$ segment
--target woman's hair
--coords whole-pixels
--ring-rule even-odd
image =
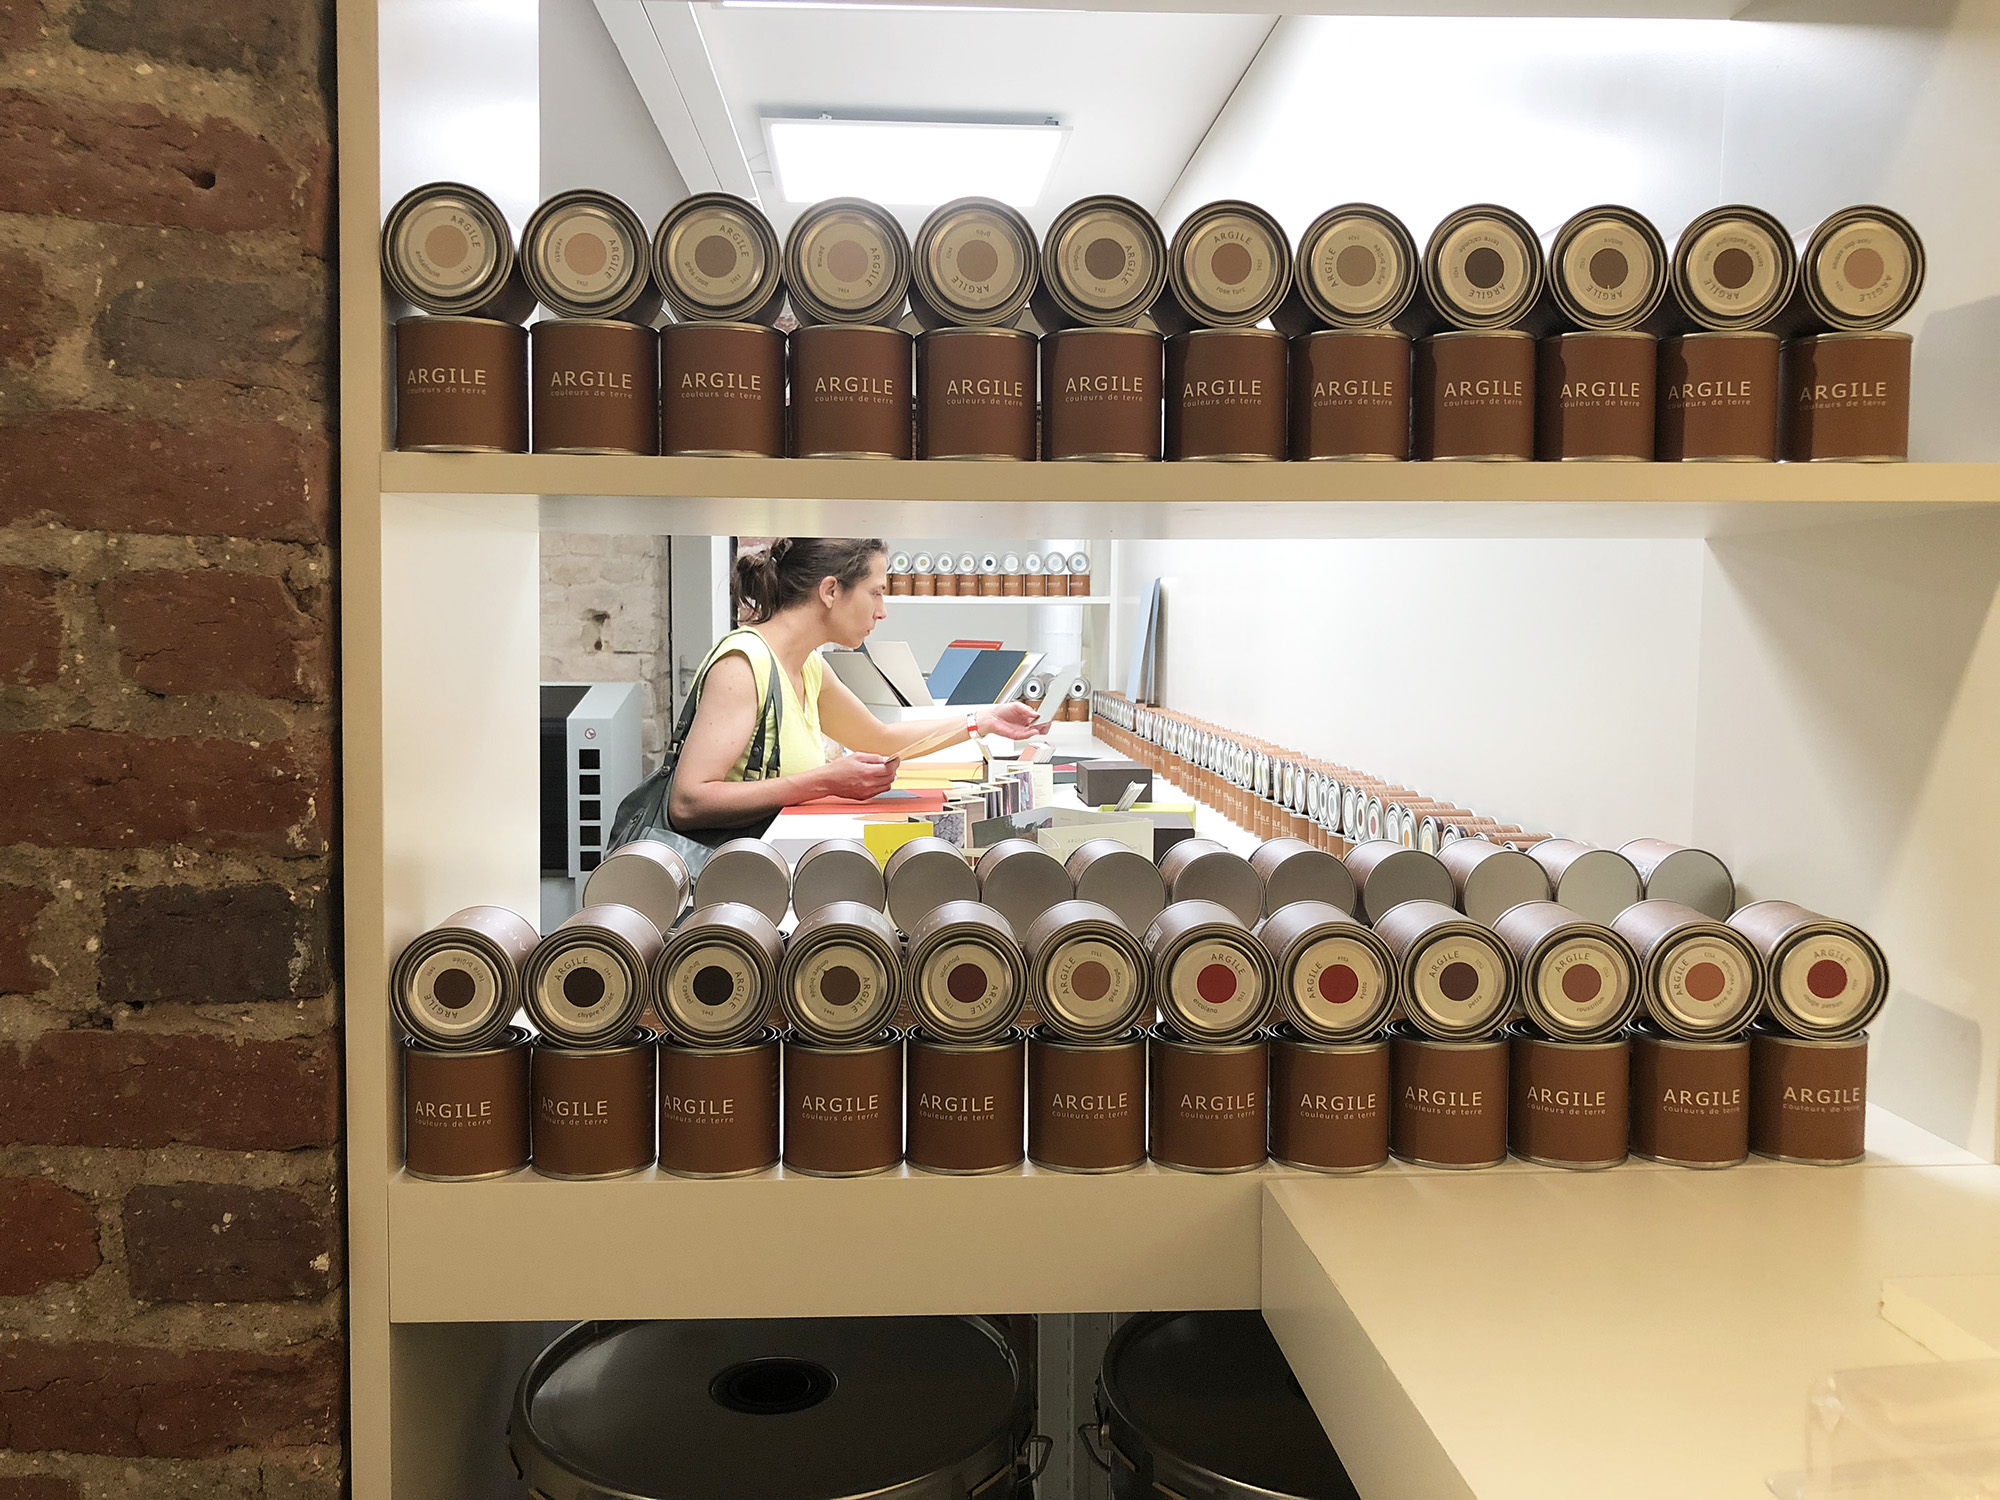
[[[831,576],[844,588],[853,588],[868,576],[876,556],[887,552],[882,539],[801,537],[774,539],[766,550],[738,554],[733,568],[732,595],[740,623],[759,624],[815,594],[823,578]]]

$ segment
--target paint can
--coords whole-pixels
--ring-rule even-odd
[[[583,905],[619,904],[643,912],[663,935],[674,927],[684,906],[692,883],[687,864],[676,848],[662,839],[639,838],[623,844],[606,856],[587,877],[582,895]]]
[[[1037,343],[1033,335],[1013,328],[952,327],[929,330],[916,340],[918,456],[925,459],[976,459],[1029,461],[1035,458]]]
[[[1165,453],[1168,460],[1273,461],[1285,459],[1287,345],[1283,335],[1267,328],[1199,328],[1168,339],[1165,350]]]
[[[1255,935],[1268,953],[1274,971],[1278,1010],[1300,1036],[1316,1042],[1343,1043],[1375,1035],[1397,1012],[1397,971],[1394,957],[1380,935],[1336,906],[1303,900],[1286,905],[1260,924]]]
[[[1423,1166],[1452,1169],[1475,1169],[1496,1166],[1506,1158],[1509,1045],[1505,1036],[1494,1034],[1449,1041],[1422,1034],[1404,1021],[1389,1027],[1393,1097],[1390,1150],[1399,1158]]]
[[[1555,1041],[1585,1043],[1619,1035],[1640,1007],[1640,967],[1631,945],[1610,927],[1583,919],[1571,910],[1551,901],[1537,901],[1514,906],[1499,918],[1493,928],[1514,955],[1518,967],[1520,1004],[1529,1021]]]
[[[1166,882],[1154,862],[1118,840],[1101,838],[1084,841],[1071,854],[1064,864],[1074,883],[1076,898],[1109,908],[1134,936],[1143,934],[1167,904]]]
[[[1298,240],[1289,294],[1272,315],[1273,326],[1294,336],[1320,328],[1336,330],[1384,330],[1398,328],[1419,287],[1421,261],[1413,238],[1399,217],[1372,204],[1350,203],[1333,207],[1317,217]]]
[[[908,1038],[907,1068],[906,1155],[910,1165],[924,1171],[952,1175],[983,1175],[1019,1166],[1024,1157],[1025,1107],[1025,1032],[1011,1028],[1002,1035],[974,1042],[955,1042],[933,1037],[920,1028]]]
[[[1528,461],[1535,453],[1536,344],[1528,333],[1513,329],[1449,331],[1419,340],[1415,349],[1415,458],[1430,461]]]
[[[1070,1173],[1095,1174],[1122,1172],[1142,1164],[1146,1160],[1147,1035],[1137,1026],[1107,1040],[1085,1042],[1061,1037],[1044,1024],[1030,1031],[1027,1046],[1028,1094],[1028,1155],[1037,1167]]]
[[[1182,223],[1173,238],[1168,255],[1169,296],[1154,309],[1161,326],[1179,334],[1195,328],[1249,328],[1270,316],[1284,300],[1291,287],[1292,251],[1282,226],[1266,211],[1244,201],[1220,200],[1195,209]]]
[[[985,1042],[1013,1028],[1028,995],[1027,973],[1021,950],[1005,917],[977,900],[949,900],[928,911],[909,932],[907,964],[909,999],[925,1035],[939,1043],[972,1044]]]
[[[1397,986],[1408,1023],[1421,1033],[1440,1040],[1452,1041],[1490,1036],[1506,1020],[1516,989],[1516,968],[1511,951],[1489,930],[1467,919],[1450,906],[1427,900],[1405,901],[1372,924],[1396,960]]]
[[[1889,994],[1889,970],[1885,953],[1871,937],[1852,924],[1819,915],[1795,903],[1771,900],[1749,903],[1730,916],[1729,927],[1749,939],[1760,957],[1765,981],[1763,988],[1766,1017],[1777,1026],[1800,1037],[1837,1040],[1860,1034],[1879,1013]]]
[[[1161,912],[1142,939],[1150,970],[1151,988],[1162,1017],[1193,1044],[1235,1044],[1256,1034],[1265,1024],[1276,1001],[1276,986],[1270,956],[1237,914],[1211,899],[1177,899]]]
[[[1093,901],[1069,900],[1052,906],[1026,928],[1022,941],[1030,997],[1041,1022],[1039,1034],[1081,1044],[1096,1044],[1127,1034],[1134,1025],[1151,1019],[1149,966],[1145,950],[1113,910]]]
[[[531,213],[521,235],[520,259],[524,278],[539,302],[559,319],[621,319],[629,326],[651,326],[660,311],[661,295],[652,275],[652,257],[644,226],[628,205],[614,195],[594,189],[576,189],[553,194]]]
[[[1410,458],[1412,348],[1408,336],[1387,328],[1326,330],[1303,334],[1294,340],[1291,353],[1291,457],[1298,460],[1402,461]]]
[[[1566,333],[1542,340],[1538,352],[1537,456],[1543,460],[1651,462],[1655,451],[1657,341],[1652,334],[1630,330]]]
[[[1378,1034],[1341,1042],[1311,1039],[1289,1026],[1279,1026],[1270,1038],[1271,1157],[1284,1164],[1323,1173],[1344,1174],[1368,1171],[1385,1164],[1389,1157],[1391,1098],[1390,1044]]]
[[[978,880],[958,845],[926,835],[903,844],[890,855],[883,869],[887,913],[898,929],[912,935],[921,921],[939,906],[949,902],[977,902]]]
[[[1575,214],[1546,239],[1546,283],[1538,309],[1538,324],[1600,331],[1635,330],[1653,319],[1667,294],[1669,259],[1660,231],[1643,214],[1622,205],[1598,205]]]
[[[910,309],[923,329],[1012,328],[1025,311],[1039,279],[1039,249],[1032,229],[1023,215],[1010,206],[991,198],[965,197],[943,204],[927,217],[913,242]]]
[[[1792,294],[1798,275],[1797,252],[1784,226],[1771,214],[1749,205],[1724,205],[1697,216],[1682,232],[1675,243],[1669,286],[1680,314],[1698,329],[1721,331],[1761,329],[1777,319]]]
[[[613,1047],[568,1049],[537,1041],[532,1048],[533,1166],[538,1175],[567,1180],[605,1179],[632,1175],[652,1165],[656,1158],[658,1033],[639,1026]]]
[[[1784,346],[1783,454],[1789,462],[1903,462],[1908,457],[1912,337],[1906,333],[1882,331],[1826,334],[1792,341]]]
[[[396,392],[396,446],[400,451],[518,453],[528,451],[527,331],[512,323],[462,316],[406,317],[395,324]]]
[[[1764,996],[1766,979],[1763,960],[1746,935],[1676,901],[1650,900],[1634,904],[1619,915],[1611,926],[1631,945],[1639,960],[1642,1003],[1651,1022],[1669,1035],[1692,1041],[1737,1035],[1752,1021]]]
[[[404,1083],[405,1168],[411,1176],[433,1181],[468,1181],[503,1176],[527,1166],[530,1159],[530,1034],[522,1027],[509,1026],[489,1045],[473,1050],[439,1051],[406,1040],[403,1047]]]
[[[1375,838],[1355,843],[1343,860],[1357,887],[1360,914],[1376,925],[1388,911],[1407,901],[1420,900],[1450,905],[1454,894],[1451,875],[1435,857],[1386,839]]]
[[[1519,214],[1495,204],[1474,204],[1447,215],[1434,230],[1426,244],[1422,265],[1422,286],[1432,310],[1451,328],[1461,330],[1512,330],[1526,318],[1541,294],[1545,273],[1542,247],[1531,226]]]
[[[908,241],[895,217],[876,203],[844,196],[816,203],[798,215],[787,236],[783,253],[783,269],[792,311],[801,328],[831,324],[891,328],[901,319],[910,280],[911,256]],[[795,368],[794,402],[798,391]]]
[[[1352,914],[1360,897],[1353,875],[1340,859],[1298,837],[1282,836],[1264,842],[1252,854],[1249,862],[1263,884],[1261,911],[1268,916],[1295,902],[1321,902]]]
[[[1163,344],[1158,332],[1132,327],[1073,328],[1044,335],[1040,347],[1043,459],[1052,460],[1148,461],[1162,456],[1161,419]]]
[[[829,1048],[859,1044],[881,1032],[894,1019],[903,991],[902,954],[896,933],[884,913],[858,902],[837,901],[821,906],[797,924],[787,944],[780,972],[779,997],[785,1015],[800,1038]]]
[[[1921,237],[1904,217],[1877,205],[1857,205],[1837,211],[1798,239],[1799,280],[1781,321],[1789,330],[1865,332],[1884,329],[1902,319],[1913,307],[1924,285],[1926,262]]]
[[[912,340],[900,329],[878,325],[840,323],[803,326],[789,335],[793,456],[805,458],[909,459],[912,449]]]
[[[1526,851],[1542,868],[1548,879],[1552,900],[1587,919],[1609,925],[1625,909],[1642,899],[1641,879],[1629,858],[1613,850],[1597,848],[1572,839],[1545,839],[1534,842]]]
[[[975,870],[980,900],[1006,918],[1015,933],[1024,936],[1032,926],[1048,909],[1074,898],[1074,883],[1063,863],[1030,838],[1008,838],[989,846],[980,856]]]
[[[697,908],[667,938],[653,969],[652,1000],[662,1023],[675,1042],[688,1046],[733,1046],[760,1032],[777,997],[784,947],[778,928],[765,914],[743,903],[723,902]]]
[[[1631,1149],[1634,1155],[1674,1165],[1703,1169],[1732,1167],[1747,1159],[1749,1148],[1750,1043],[1743,1036],[1699,1041],[1669,1036],[1646,1023],[1628,1033],[1631,1050]]]
[[[1263,913],[1263,881],[1249,861],[1225,848],[1215,840],[1199,837],[1183,839],[1169,848],[1158,864],[1174,904],[1194,900],[1214,901],[1226,907],[1245,925],[1256,922]]]
[[[767,842],[752,837],[728,840],[716,849],[695,878],[694,901],[699,908],[730,901],[752,906],[775,924],[782,922],[791,902],[791,871],[783,856]]]
[[[786,1170],[821,1177],[847,1177],[879,1174],[895,1167],[902,1157],[903,1129],[904,1033],[891,1026],[856,1044],[821,1047],[790,1033],[785,1037],[783,1070],[784,1164]]]
[[[523,1003],[539,1030],[549,1041],[577,1048],[613,1045],[637,1024],[650,997],[651,969],[664,947],[657,925],[641,911],[620,904],[586,905],[539,941],[523,972]]]
[[[1149,1100],[1149,1153],[1155,1162],[1181,1170],[1220,1174],[1253,1170],[1267,1159],[1268,1121],[1269,1044],[1261,1037],[1231,1042],[1196,1042],[1163,1021],[1149,1031],[1151,1084]]]
[[[651,327],[616,321],[558,319],[539,321],[530,328],[532,375],[532,447],[536,453],[620,454],[652,455],[658,453],[658,335]]]
[[[1075,201],[1055,216],[1041,242],[1039,281],[1031,302],[1037,323],[1048,332],[1072,328],[1129,326],[1147,315],[1161,299],[1167,283],[1167,245],[1153,216],[1133,201],[1113,195],[1098,195]]]
[[[1436,856],[1451,878],[1456,906],[1474,921],[1491,928],[1504,912],[1524,902],[1548,902],[1551,888],[1543,868],[1526,853],[1476,838],[1461,838],[1441,845]]]
[[[1580,1042],[1554,1039],[1529,1022],[1515,1022],[1507,1030],[1510,1058],[1509,1070],[1508,1145],[1514,1155],[1536,1163],[1576,1170],[1595,1170],[1617,1166],[1627,1158],[1630,1127],[1630,1047],[1622,1035]]]
[[[1034,1379],[999,1321],[973,1317],[920,1316],[865,1318],[752,1318],[578,1323],[530,1363],[515,1392],[506,1438],[523,1493],[573,1500],[635,1500],[698,1495],[754,1500],[830,1500],[893,1495],[899,1500],[942,1500],[977,1495],[999,1499],[1028,1491],[1031,1469]]]
[[[1305,1397],[1261,1314],[1254,1310],[1139,1314],[1120,1324],[1106,1352],[1096,1394],[1096,1446],[1110,1455],[1110,1500],[1154,1500],[1158,1497],[1199,1496],[1214,1500],[1355,1500],[1357,1495],[1314,1410]]]
[[[1664,839],[1642,838],[1621,845],[1617,851],[1631,861],[1641,879],[1644,898],[1676,901],[1720,922],[1727,919],[1736,908],[1734,880],[1723,860],[1706,850],[1680,845]]]
[[[441,1050],[479,1050],[490,1046],[511,1021],[520,1004],[520,975],[539,938],[534,924],[513,911],[495,906],[477,906],[460,910],[410,941],[397,957],[390,978],[391,1011],[398,1026],[423,1046]]]
[[[779,1032],[766,1026],[735,1045],[690,1047],[663,1040],[659,1047],[659,1165],[665,1172],[688,1178],[727,1178],[757,1174],[777,1164],[780,1155]]]
[[[857,839],[825,839],[811,846],[800,857],[792,872],[792,910],[803,919],[833,901],[856,901],[883,911],[886,907],[886,886],[881,866],[866,845]]]
[[[1765,331],[1739,330],[1692,333],[1664,340],[1660,346],[1656,456],[1660,462],[1776,462],[1779,453],[1780,345],[1777,335]]]
[[[775,329],[748,322],[689,322],[672,325],[660,331],[660,452],[670,456],[781,457],[785,454],[786,381],[786,337]]]
[[[707,191],[684,198],[665,214],[656,229],[652,247],[654,277],[675,317],[685,324],[707,323],[769,325],[776,323],[786,304],[780,246],[767,218],[757,206],[731,194]]]
[[[1868,1041],[1865,1033],[1838,1039],[1806,1039],[1760,1025],[1750,1031],[1750,1149],[1759,1155],[1783,1161],[1819,1165],[1844,1165],[1861,1161],[1865,1154]]]
[[[479,190],[456,182],[434,182],[420,186],[404,196],[386,215],[381,240],[382,267],[393,301],[433,315],[523,322],[533,313],[536,299],[524,280],[509,225],[497,205]]]

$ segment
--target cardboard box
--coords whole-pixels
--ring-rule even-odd
[[[1080,762],[1077,767],[1076,784],[1078,797],[1087,806],[1116,805],[1129,785],[1138,784],[1141,788],[1139,801],[1150,801],[1153,788],[1153,773],[1149,768],[1132,760],[1100,760],[1092,762]]]

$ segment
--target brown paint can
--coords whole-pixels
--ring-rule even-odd
[[[912,339],[897,328],[859,324],[820,324],[797,329],[789,336],[794,457],[908,459],[912,450]]]
[[[784,1045],[784,1167],[810,1176],[847,1177],[877,1174],[892,1169],[902,1158],[903,1128],[904,1034],[891,1026],[864,1044],[833,1047],[815,1045],[788,1035]]]
[[[906,1095],[907,1159],[913,1167],[940,1174],[975,1175],[1002,1171],[1020,1164],[1024,1155],[1025,1103],[1025,1033],[1016,1029],[995,1040],[966,1044],[945,1042],[915,1030],[909,1038]]]
[[[1542,1164],[1581,1170],[1609,1168],[1626,1160],[1630,1123],[1630,1048],[1624,1037],[1594,1042],[1558,1042],[1528,1023],[1516,1022],[1508,1028],[1510,1055],[1508,1144],[1514,1155]]]
[[[777,1030],[767,1027],[749,1041],[727,1047],[690,1047],[663,1040],[659,1047],[659,1166],[668,1173],[689,1178],[723,1178],[751,1175],[776,1165],[779,1157],[779,1043]]]
[[[1793,341],[1784,347],[1783,457],[1792,462],[1850,461],[1887,462],[1907,460],[1912,344],[1910,334],[1891,332],[1830,333]]]
[[[1275,461],[1286,458],[1287,339],[1275,330],[1245,327],[1198,329],[1175,336],[1165,345],[1165,450],[1168,460]]]
[[[1500,1164],[1507,1152],[1508,1041],[1501,1034],[1465,1041],[1444,1041],[1422,1035],[1403,1021],[1389,1027],[1393,1092],[1391,1148],[1396,1157],[1419,1165],[1453,1169],[1485,1168]]]
[[[395,324],[396,392],[396,447],[402,451],[522,453],[528,450],[528,333],[515,324],[474,317],[406,317]]]
[[[1294,340],[1291,353],[1291,457],[1300,460],[1347,460],[1398,461],[1410,458],[1412,352],[1410,338],[1389,328],[1373,329],[1336,329],[1306,334]]]
[[[1415,456],[1422,461],[1528,461],[1535,456],[1536,343],[1530,335],[1517,329],[1453,331],[1418,341],[1415,358]]]
[[[1627,1035],[1631,1046],[1631,1151],[1647,1159],[1694,1168],[1719,1168],[1737,1165],[1747,1157],[1749,1146],[1750,1043],[1743,1037],[1712,1041],[1691,1041],[1669,1036],[1650,1026],[1637,1026]]]
[[[692,322],[671,325],[660,332],[660,452],[670,456],[779,457],[785,456],[785,335],[771,328],[751,323]]]
[[[1028,1155],[1037,1167],[1070,1173],[1101,1174],[1130,1170],[1146,1160],[1147,1043],[1145,1030],[1136,1027],[1115,1039],[1103,1042],[1070,1042],[1039,1026],[1030,1031],[1027,1045]]]
[[[1768,1019],[1783,1031],[1799,1036],[1836,1040],[1860,1034],[1870,1024],[1886,1002],[1891,985],[1887,957],[1878,944],[1860,928],[1780,899],[1747,903],[1732,914],[1727,925],[1752,943],[1765,969],[1764,1002]]]
[[[1538,350],[1537,454],[1542,460],[1651,462],[1655,449],[1657,341],[1653,335],[1627,329],[1562,334],[1541,341]]]
[[[1041,342],[1043,459],[1130,461],[1158,460],[1162,455],[1161,418],[1163,347],[1159,333],[1130,327],[1068,329],[1046,335]]]
[[[502,1176],[527,1166],[530,1158],[530,1035],[524,1028],[509,1026],[491,1047],[467,1051],[440,1051],[406,1041],[404,1047],[405,1168],[411,1176],[436,1181],[468,1181]]]
[[[1231,1043],[1194,1043],[1169,1026],[1161,1023],[1150,1030],[1151,1087],[1149,1103],[1150,1155],[1160,1164],[1182,1170],[1219,1174],[1253,1170],[1267,1159],[1268,1122],[1269,1046],[1263,1038]]]
[[[1379,1037],[1344,1043],[1313,1042],[1287,1026],[1272,1032],[1270,1058],[1271,1156],[1282,1163],[1323,1173],[1355,1173],[1378,1168],[1388,1160],[1392,1090],[1389,1042]]]
[[[1750,1032],[1750,1149],[1759,1155],[1789,1162],[1819,1165],[1841,1165],[1859,1162],[1864,1157],[1868,1055],[1866,1034],[1835,1040],[1804,1039],[1761,1025]]]
[[[1750,330],[1693,333],[1661,342],[1658,373],[1659,398],[1655,455],[1662,462],[1774,462],[1778,458],[1780,345],[1774,333]]]
[[[595,1179],[628,1176],[652,1165],[655,1159],[657,1052],[658,1034],[641,1026],[617,1046],[585,1050],[561,1048],[537,1042],[532,1050],[533,1165],[539,1175],[564,1179]]]
[[[1005,328],[940,328],[921,335],[916,342],[918,406],[918,456],[927,459],[1032,460],[1035,456],[1037,340],[1025,331]]]
[[[658,334],[651,327],[625,322],[576,319],[538,321],[530,330],[532,377],[532,448],[537,453],[621,454],[652,455],[658,453]]]

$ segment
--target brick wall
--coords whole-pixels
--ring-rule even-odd
[[[666,632],[669,574],[668,545],[666,537],[544,533],[541,538],[541,676],[544,681],[639,682],[644,690],[644,750],[649,768],[656,764],[665,744],[664,707],[671,704],[671,665]]]
[[[313,0],[0,0],[0,1500],[220,1497],[320,1500],[340,1493],[344,1364],[332,845],[335,811],[329,429],[331,425],[331,7]]]

